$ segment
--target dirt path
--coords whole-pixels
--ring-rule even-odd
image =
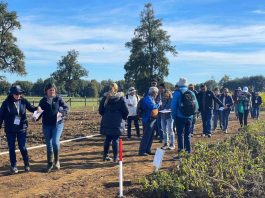
[[[8,159],[8,155],[1,156],[0,173],[0,197],[116,197],[118,190],[118,165],[110,162],[102,162],[102,149],[103,137],[97,137],[95,138],[72,142],[62,145],[61,150],[61,164],[62,170],[48,174],[43,171],[46,166],[46,157],[45,148],[38,149],[30,151],[31,161],[31,172],[27,173],[23,173],[23,166],[20,154],[17,155],[18,159],[18,166],[20,173],[16,175],[9,175]],[[138,179],[153,172],[152,162],[153,156],[142,157],[137,156],[139,145],[139,139],[134,139],[130,141],[124,141],[124,178],[128,184],[125,188],[125,192],[137,185]],[[192,138],[193,143],[201,140],[210,143],[218,142],[237,133],[238,125],[238,121],[234,120],[230,122],[229,134],[225,134],[220,131],[215,132],[212,138],[202,138],[199,133]],[[176,150],[172,151],[167,151],[163,163],[163,168],[169,168],[178,162],[172,161],[172,157],[176,154]],[[153,149],[161,146],[158,140],[154,140]],[[201,131],[199,125],[196,131]]]

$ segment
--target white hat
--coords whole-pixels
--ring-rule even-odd
[[[187,79],[185,78],[180,78],[177,84],[179,86],[186,86],[187,88],[188,84]]]
[[[128,92],[129,94],[137,91],[134,87],[130,87],[128,90]]]
[[[248,92],[248,87],[244,86],[246,87],[243,87],[243,92]]]

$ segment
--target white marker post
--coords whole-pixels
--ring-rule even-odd
[[[119,142],[119,197],[123,197],[123,170],[122,155],[122,140],[120,137]]]

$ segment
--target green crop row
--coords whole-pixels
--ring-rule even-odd
[[[212,144],[208,145],[204,143],[198,143],[193,147],[194,152],[190,155],[183,153],[179,163],[169,171],[158,171],[144,178],[140,182],[143,188],[144,197],[205,197],[265,197],[265,122],[259,122],[247,127],[245,127],[238,135],[217,144]]]

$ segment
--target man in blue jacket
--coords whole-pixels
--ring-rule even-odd
[[[193,102],[195,106],[194,111],[195,113],[198,109],[198,103],[195,95],[192,91],[188,90],[188,86],[187,79],[185,78],[180,78],[178,84],[179,88],[178,90],[174,92],[172,101],[171,102],[171,106],[172,116],[176,123],[177,132],[178,144],[178,152],[182,151],[183,150],[188,151],[186,152],[191,153],[191,129],[194,113],[189,116],[184,115],[182,108],[183,104],[183,99],[182,95],[187,92],[189,92],[193,98]],[[175,159],[179,158],[178,157],[177,155],[174,159]]]

